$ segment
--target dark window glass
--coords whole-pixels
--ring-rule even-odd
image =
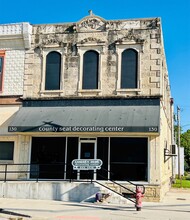
[[[111,138],[110,141],[110,167],[112,175],[111,177],[116,180],[122,180],[141,181],[147,181],[148,155],[148,145],[147,138]]]
[[[136,51],[132,49],[126,49],[122,54],[121,74],[121,88],[137,88],[137,57],[138,55]]]
[[[45,90],[59,90],[60,88],[60,81],[61,63],[61,55],[57,52],[51,52],[47,55],[46,62],[46,75],[45,86]]]
[[[107,180],[108,178],[108,141],[109,141],[108,137],[98,137],[97,142],[97,159],[101,159],[103,162],[103,163],[100,170],[97,170],[97,179],[100,180]]]
[[[0,142],[0,160],[13,160],[14,144],[14,142]]]
[[[38,166],[38,177],[44,179],[42,178],[53,179],[62,179],[64,178],[65,152],[66,138],[64,137],[33,137],[32,140],[31,162],[35,166],[31,166],[31,178],[36,177],[37,173],[35,169],[37,169],[37,164]]]
[[[77,177],[77,171],[75,170],[73,170],[72,161],[73,160],[78,158],[78,137],[68,137],[67,146],[67,165],[66,178],[69,179],[76,179]]]
[[[0,57],[0,91],[2,91],[2,87],[3,73],[3,57]]]
[[[82,88],[85,89],[98,89],[98,74],[99,64],[98,66],[99,60],[99,54],[95,51],[88,51],[84,54],[83,65],[83,81]]]

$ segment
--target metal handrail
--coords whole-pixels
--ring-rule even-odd
[[[137,187],[142,187],[143,189],[142,195],[143,194],[145,193],[145,189],[144,185],[140,184],[136,184],[128,180],[123,180],[125,179],[121,180],[122,181],[128,182],[130,184],[136,187],[137,190]],[[132,193],[137,193],[129,189],[121,184],[117,182],[116,181],[116,180],[111,179],[107,179],[110,181],[121,187],[125,188],[129,191],[134,192]],[[102,168],[103,170],[109,173],[113,176],[114,176],[114,173],[104,168]]]
[[[74,178],[72,178],[74,173],[76,177],[76,174],[81,171],[74,170],[72,169],[72,165],[61,162],[62,163],[50,163],[52,164],[46,163],[42,164],[34,163],[28,163],[22,164],[24,163],[8,164],[0,164],[0,167],[4,166],[4,170],[0,170],[0,174],[4,174],[4,178],[0,180],[5,182],[14,180],[15,181],[30,181],[35,180],[37,183],[40,179],[40,181],[51,180],[47,178],[41,179],[39,178],[39,174],[49,173],[50,174],[54,173],[55,175],[55,171],[49,171],[51,170],[46,171],[42,171],[38,169],[41,165],[44,166],[53,166],[51,165],[58,166],[62,166],[63,170],[59,171],[60,170],[56,171],[57,174],[62,173],[64,177],[68,173],[70,178],[66,179],[62,178],[58,179],[53,179],[53,181],[60,181],[81,182],[87,182],[96,183],[102,186],[131,201],[135,203],[136,200],[133,200],[129,198],[127,198],[122,194],[116,191],[102,183],[101,183],[97,180],[93,180],[93,178],[89,178],[88,180],[78,180]],[[136,194],[136,191],[134,191],[125,186],[120,183],[116,182],[116,180],[111,179],[102,175],[99,173],[97,174],[104,180],[110,181],[120,187],[130,192],[134,195]],[[33,177],[29,179],[28,178],[24,179],[8,179],[8,174],[20,174],[18,173],[23,174],[21,173],[31,174],[34,176]],[[142,187],[143,189],[143,194],[145,193],[145,189],[144,185],[140,184],[136,184],[128,180],[122,180],[132,185],[137,189],[137,187]],[[12,167],[19,166],[25,166],[28,168],[25,170],[11,170],[7,169],[11,166],[14,166]],[[115,174],[114,173],[104,168],[101,169],[111,174],[111,176]],[[37,165],[36,170],[32,170],[30,166]],[[64,168],[66,164],[67,166],[68,170],[64,170]],[[89,174],[95,172],[91,170],[92,171],[88,171]]]

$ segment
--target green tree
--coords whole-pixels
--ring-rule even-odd
[[[181,134],[180,136],[181,146],[184,147],[185,164],[186,165],[185,167],[186,171],[190,171],[190,130],[187,130],[187,131]]]

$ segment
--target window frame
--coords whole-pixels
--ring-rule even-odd
[[[152,163],[150,158],[151,152],[151,138],[149,136],[145,136],[139,135],[138,137],[133,135],[127,136],[123,135],[125,136],[118,136],[112,135],[114,136],[107,137],[109,138],[108,145],[108,170],[110,170],[110,152],[111,148],[110,150],[111,144],[111,138],[146,138],[147,140],[147,181],[132,181],[136,184],[144,184],[151,183],[152,172],[150,168],[151,167],[151,163]],[[110,175],[107,176],[110,177]]]
[[[83,55],[83,65],[82,80],[82,90],[94,90],[98,89],[99,85],[99,53],[97,51],[93,50],[90,50],[86,51]],[[85,59],[85,55],[90,52],[94,52],[92,53],[96,54],[97,61],[96,64],[95,64],[97,68],[96,67],[97,71],[95,76],[93,76],[97,79],[95,79],[95,83],[97,88],[92,88],[86,89],[88,88],[83,88],[84,86],[84,81],[87,81],[83,79],[88,77],[87,76],[87,75],[84,67],[86,67],[84,66],[89,64],[85,64],[84,59]],[[84,75],[85,72],[85,77]]]
[[[55,51],[53,51],[49,52],[46,56],[46,62],[45,77],[45,91],[54,90],[52,91],[56,90],[60,90],[61,82],[61,54],[59,52]],[[59,55],[57,57],[57,59],[60,59],[55,61],[60,61],[55,64],[59,66],[59,72],[57,71],[54,72],[57,74],[59,74],[59,76],[55,75],[56,79],[58,76],[59,80],[58,78],[58,83],[56,83],[56,87],[58,85],[59,88],[55,89],[50,89],[48,88],[47,90],[47,87],[53,87],[51,86],[53,85],[49,86],[48,84],[49,80],[50,82],[53,76],[48,74],[50,74],[50,72],[51,72],[52,75],[52,73],[50,70],[49,72],[49,67],[50,69],[49,65],[53,63],[49,62],[53,60],[50,60],[49,56],[51,56],[53,54]],[[48,77],[48,81],[47,83],[47,79]]]
[[[121,89],[137,89],[138,87],[137,81],[138,65],[138,53],[136,50],[132,49],[125,49],[121,54],[121,78],[120,85]],[[132,64],[132,68],[130,67],[131,65],[131,58],[133,63]],[[132,81],[131,79],[132,76]],[[130,84],[132,85],[129,85]]]
[[[0,140],[0,143],[3,142],[13,143],[13,150],[12,159],[11,160],[3,159],[0,158],[0,164],[9,163],[13,163],[14,162],[15,148],[15,141],[11,140]]]
[[[41,96],[50,95],[57,96],[64,95],[64,73],[65,55],[64,47],[63,49],[53,48],[43,48],[42,53],[41,51],[42,68],[41,80],[40,91]],[[60,78],[60,89],[58,90],[45,90],[46,76],[46,71],[47,55],[52,52],[56,52],[60,54],[61,55],[61,59]]]
[[[92,95],[101,95],[102,89],[102,56],[104,53],[105,47],[104,42],[103,44],[97,45],[91,45],[77,44],[78,51],[79,57],[79,72],[78,89],[78,94],[81,95],[91,96]],[[83,70],[84,58],[84,54],[88,51],[96,51],[99,55],[98,61],[99,59],[98,68],[98,89],[84,89],[82,88],[83,82]]]
[[[1,57],[3,61],[2,70],[2,71],[0,75],[0,93],[4,92],[3,91],[3,87],[4,77],[5,61],[5,51],[0,51],[0,59]]]
[[[131,44],[127,45],[117,45],[116,48],[117,53],[118,57],[118,62],[117,85],[117,89],[116,87],[117,94],[121,95],[124,94],[129,93],[140,92],[141,90],[141,79],[140,81],[141,75],[141,65],[140,67],[141,54],[140,54],[142,47],[141,49],[141,45]],[[122,53],[126,50],[127,50],[129,49],[133,50],[137,52],[137,88],[121,88],[121,73],[122,67],[121,69],[122,61]]]

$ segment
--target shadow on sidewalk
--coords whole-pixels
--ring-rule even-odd
[[[87,204],[83,203],[75,203],[71,204],[63,204],[65,205],[73,207],[81,207],[88,208],[97,209],[101,209],[113,211],[116,210],[114,211],[119,211],[117,210],[122,211],[122,210],[124,211],[128,210],[129,211],[135,211],[136,209],[134,205],[134,207],[130,206],[118,206],[109,204],[89,203],[90,204],[86,203]]]
[[[10,211],[7,211],[3,209],[0,209],[0,213],[3,214],[15,216],[24,217],[31,218],[31,216],[18,213]]]

